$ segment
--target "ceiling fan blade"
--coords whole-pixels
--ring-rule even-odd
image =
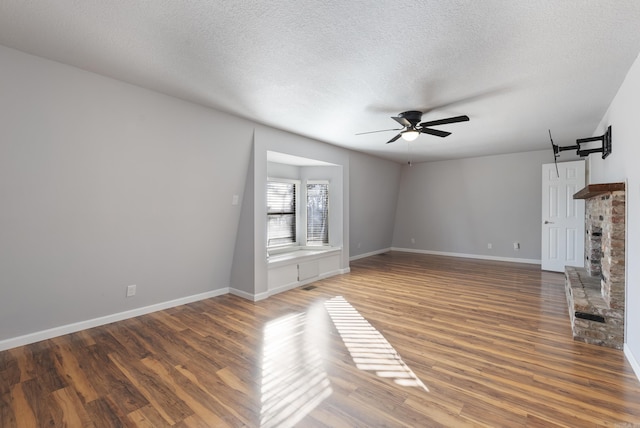
[[[459,116],[443,119],[425,122],[420,123],[420,126],[425,127],[440,125],[447,124],[469,121],[469,117],[465,115],[460,115],[462,116]]]
[[[402,134],[400,133],[398,134],[386,143],[387,144],[391,143],[397,140],[401,137]]]
[[[420,133],[424,133],[440,137],[446,137],[452,133],[448,132],[434,129],[426,128],[420,128],[419,131]]]
[[[354,134],[357,135],[362,135],[374,133],[392,131],[398,131],[404,129],[402,128],[396,128],[392,129],[389,129],[373,131],[358,133]]]
[[[392,117],[392,119],[393,119],[400,124],[405,127],[411,127],[412,125],[410,121],[403,117],[397,116],[399,117]]]

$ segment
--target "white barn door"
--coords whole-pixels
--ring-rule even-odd
[[[543,270],[563,272],[566,265],[584,267],[584,253],[585,213],[584,200],[574,200],[573,195],[585,186],[585,161],[561,162],[557,164],[559,177],[554,164],[544,164],[542,170],[542,243],[541,266]]]

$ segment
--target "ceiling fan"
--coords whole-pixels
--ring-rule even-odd
[[[423,112],[417,111],[407,111],[401,113],[397,116],[392,118],[404,128],[398,128],[360,133],[355,135],[360,135],[380,132],[393,131],[402,131],[385,144],[392,143],[401,137],[407,141],[413,141],[422,133],[428,134],[440,137],[446,137],[452,133],[430,128],[434,126],[469,121],[469,117],[465,115],[458,116],[426,122],[421,122]]]

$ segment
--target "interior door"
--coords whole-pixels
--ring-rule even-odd
[[[555,164],[544,164],[542,170],[542,245],[541,266],[543,270],[563,272],[566,265],[584,267],[584,250],[585,216],[584,200],[574,200],[573,195],[585,186],[585,161],[562,162],[557,164],[557,173]]]

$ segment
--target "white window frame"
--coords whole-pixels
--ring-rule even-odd
[[[290,249],[300,245],[301,239],[301,233],[302,229],[299,221],[301,217],[301,206],[300,199],[302,184],[301,180],[288,179],[273,177],[268,177],[267,182],[291,183],[295,185],[295,210],[296,232],[296,237],[295,242],[279,245],[269,246],[268,237],[268,218],[269,216],[267,203],[265,206],[265,219],[267,220],[267,224],[265,228],[265,241],[267,244],[267,248],[269,251]],[[265,197],[267,197],[266,193],[267,193],[265,188]]]
[[[331,222],[329,221],[331,216],[331,188],[329,180],[306,180],[304,184],[304,198],[305,202],[304,207],[304,238],[305,245],[309,246],[307,238],[307,223],[308,217],[307,208],[308,200],[307,189],[307,185],[312,184],[322,184],[327,185],[328,198],[327,199],[327,222],[329,223],[328,238],[328,242],[321,244],[312,244],[313,248],[319,248],[331,246],[330,245]]]
[[[292,243],[270,246],[268,240],[268,209],[265,203],[265,218],[267,222],[265,229],[265,239],[267,250],[269,254],[275,254],[287,252],[300,248],[301,249],[308,246],[307,239],[307,184],[324,184],[328,185],[329,198],[328,199],[328,213],[327,218],[329,222],[329,243],[320,245],[316,244],[309,246],[314,249],[328,248],[331,247],[331,184],[330,180],[325,179],[317,180],[303,180],[273,177],[268,177],[266,182],[276,182],[291,183],[295,184],[295,189],[296,230],[296,241]],[[267,197],[266,192],[265,188],[265,197]]]

